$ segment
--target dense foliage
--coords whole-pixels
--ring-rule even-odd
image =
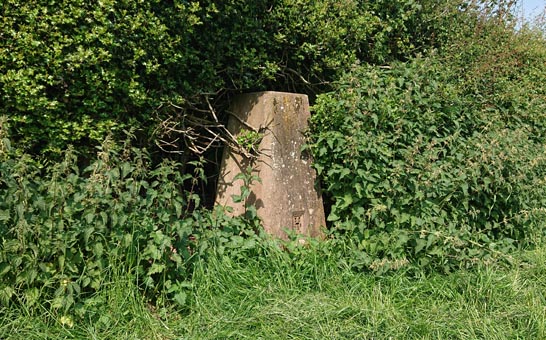
[[[36,155],[43,154],[58,159],[63,150],[72,143],[83,157],[92,157],[94,148],[111,132],[120,137],[123,129],[136,128],[142,144],[151,145],[166,132],[156,128],[160,122],[174,118],[183,123],[184,114],[194,118],[211,119],[209,101],[215,110],[220,109],[230,93],[260,89],[300,91],[312,94],[323,88],[357,60],[374,63],[406,58],[431,45],[427,39],[433,15],[438,10],[427,1],[424,6],[412,0],[367,2],[354,0],[334,1],[271,0],[255,1],[101,1],[97,3],[34,0],[30,1],[5,0],[0,6],[0,115],[8,115],[12,128],[12,138],[19,148]],[[177,144],[179,150],[185,151],[185,143]]]
[[[447,270],[482,259],[505,255],[517,247],[537,243],[544,233],[545,214],[546,142],[544,126],[546,119],[546,89],[540,79],[546,79],[545,49],[543,37],[523,31],[516,34],[497,23],[483,21],[468,48],[468,36],[452,40],[454,45],[439,53],[382,68],[365,65],[355,67],[340,80],[335,91],[318,97],[313,118],[312,148],[315,155],[315,165],[333,202],[329,218],[336,231],[348,234],[357,241],[355,265],[383,269],[396,266],[409,260]]]
[[[199,198],[192,190],[203,174],[202,164],[195,164],[195,174],[182,174],[180,165],[168,160],[152,168],[147,152],[131,147],[129,141],[122,147],[117,147],[110,139],[103,143],[96,159],[89,167],[80,172],[73,152],[69,149],[64,155],[64,160],[44,169],[26,155],[18,158],[7,139],[3,137],[0,150],[0,230],[2,237],[0,248],[0,302],[6,305],[16,301],[32,304],[38,301],[49,301],[50,307],[63,312],[92,295],[112,278],[113,271],[122,266],[135,271],[136,282],[152,301],[168,298],[184,306],[186,281],[191,278],[191,266],[197,260],[202,261],[214,253],[222,254],[224,248],[231,248],[231,256],[243,256],[254,244],[257,238],[257,222],[255,218],[229,218],[219,209],[213,212],[200,208]]]
[[[447,271],[481,261],[487,263],[509,255],[515,248],[537,244],[544,235],[545,214],[546,144],[546,50],[543,32],[525,28],[515,31],[507,11],[511,1],[360,0],[166,1],[4,1],[0,4],[0,266],[0,301],[9,307],[15,303],[43,305],[60,313],[86,313],[94,295],[122,269],[150,302],[172,301],[184,306],[195,262],[225,256],[235,261],[265,255],[270,246],[280,251],[278,245],[261,236],[255,208],[250,206],[245,216],[229,217],[220,209],[207,210],[200,195],[217,173],[208,172],[206,147],[199,149],[202,157],[188,154],[206,133],[220,133],[226,117],[225,106],[235,93],[264,89],[305,92],[315,105],[308,141],[329,207],[329,241],[312,247],[356,268],[380,272],[405,266]],[[283,255],[296,265],[307,251],[294,241],[282,245]],[[249,195],[248,185],[257,178],[241,173],[245,183],[235,201],[242,201]],[[180,157],[158,157],[156,145],[162,150],[176,152]],[[221,146],[220,139],[210,139],[204,145]]]

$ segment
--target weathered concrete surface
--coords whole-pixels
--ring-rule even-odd
[[[236,175],[243,172],[250,164],[254,167],[254,173],[261,178],[261,183],[255,182],[250,186],[251,193],[246,205],[254,204],[267,232],[281,238],[287,238],[284,229],[293,229],[299,234],[314,237],[321,236],[321,229],[326,225],[322,199],[319,191],[316,187],[316,173],[311,167],[311,160],[309,155],[300,151],[304,141],[303,131],[307,128],[307,121],[310,115],[308,99],[306,95],[276,92],[259,92],[239,96],[231,105],[230,112],[238,118],[231,117],[228,126],[230,132],[236,136],[250,130],[241,121],[263,132],[263,137],[259,145],[259,154],[257,159],[253,161],[240,154],[230,150],[225,150],[219,178],[216,203],[234,208],[233,215],[243,214],[245,210],[245,203],[235,204],[231,195],[239,195],[242,181],[233,179]]]

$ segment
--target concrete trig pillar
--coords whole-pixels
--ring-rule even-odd
[[[261,92],[241,95],[236,98],[230,108],[230,113],[236,117],[230,117],[228,129],[235,136],[250,131],[249,127],[259,129],[263,136],[259,145],[257,158],[252,160],[237,152],[226,148],[224,154],[219,177],[216,204],[234,207],[233,215],[243,214],[245,210],[245,202],[237,204],[233,202],[232,195],[240,195],[240,188],[243,183],[241,179],[233,180],[236,175],[245,171],[248,165],[252,165],[254,174],[261,178],[261,183],[255,181],[250,187],[251,194],[246,204],[256,205],[258,215],[262,220],[265,231],[280,238],[287,238],[284,229],[291,229],[300,234],[313,237],[321,236],[321,230],[325,225],[325,216],[321,195],[316,186],[316,175],[311,166],[310,156],[301,150],[304,140],[303,132],[307,127],[307,121],[310,115],[308,99],[306,95],[280,92]]]

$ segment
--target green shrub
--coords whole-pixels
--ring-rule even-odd
[[[156,1],[139,4],[131,1],[103,1],[94,5],[83,1],[55,2],[35,0],[23,3],[8,0],[1,5],[4,19],[0,25],[3,36],[0,57],[0,114],[9,116],[13,129],[13,138],[21,149],[35,153],[45,152],[51,155],[58,155],[71,143],[80,151],[92,154],[94,148],[110,133],[121,133],[123,128],[129,125],[139,125],[153,120],[153,110],[164,100],[175,100],[177,91],[183,90],[174,81],[172,73],[192,57],[191,53],[180,55],[182,45],[180,39],[197,24],[191,8],[181,5],[180,10],[173,14],[172,20],[183,22],[185,26],[178,38],[169,34],[165,20],[156,13],[162,9]]]
[[[201,208],[199,197],[194,192],[195,184],[204,177],[202,163],[194,162],[194,174],[183,174],[180,164],[167,160],[153,167],[145,150],[133,148],[128,141],[121,148],[108,139],[103,143],[94,162],[82,172],[78,170],[76,157],[71,149],[65,152],[63,161],[43,167],[27,155],[15,156],[16,151],[9,146],[7,137],[2,139],[0,158],[0,301],[8,305],[16,301],[23,301],[30,306],[34,303],[48,301],[52,309],[65,312],[94,294],[111,279],[112,267],[122,265],[136,277],[141,288],[152,302],[174,301],[183,306],[193,263],[198,260],[205,260],[212,254],[228,251],[230,255],[236,257],[253,251],[258,230],[257,218],[228,218],[220,209],[209,211]],[[0,130],[5,137],[5,129]]]
[[[219,112],[229,94],[242,91],[269,90],[298,91],[313,94],[323,89],[357,60],[376,63],[408,58],[433,43],[427,40],[439,6],[421,5],[412,0],[365,2],[352,0],[303,1],[299,0],[259,1],[252,2],[236,0],[222,1],[103,1],[91,4],[82,0],[68,2],[37,0],[27,1],[5,0],[0,6],[4,20],[0,21],[0,115],[8,115],[13,129],[12,139],[20,149],[35,155],[44,154],[57,160],[68,145],[73,145],[83,158],[92,158],[93,150],[109,134],[123,135],[122,129],[137,128],[141,144],[152,146],[162,131],[156,131],[158,123],[170,118],[181,122],[187,116],[195,120],[210,119],[209,103]],[[183,150],[185,136],[181,133],[178,147]]]
[[[416,58],[408,63],[396,63],[387,68],[357,66],[339,82],[335,91],[318,97],[312,122],[311,146],[315,159],[315,166],[333,203],[328,219],[336,232],[347,234],[354,239],[358,251],[354,259],[354,265],[383,270],[407,260],[419,265],[447,270],[479,260],[505,255],[518,246],[533,244],[542,233],[544,222],[546,159],[546,142],[540,135],[532,133],[544,125],[543,114],[528,117],[527,112],[539,113],[519,109],[516,102],[511,106],[485,106],[480,98],[487,98],[485,92],[469,94],[454,78],[449,66],[438,62],[438,58]],[[495,91],[494,96],[504,96],[505,92]],[[536,82],[529,80],[528,86],[537,86]],[[526,105],[544,105],[537,102]]]

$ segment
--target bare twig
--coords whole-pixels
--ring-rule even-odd
[[[236,137],[228,130],[226,126],[219,121],[218,116],[209,98],[205,97],[205,101],[208,108],[204,109],[191,106],[186,108],[171,103],[167,103],[158,107],[158,110],[168,107],[175,110],[176,114],[172,115],[161,121],[155,129],[154,134],[158,136],[156,144],[162,151],[167,153],[182,154],[189,151],[197,155],[201,155],[214,147],[226,146],[250,159],[256,158],[260,153],[258,150],[247,150],[239,144]],[[258,133],[263,132],[264,127],[256,128],[248,124],[232,113],[227,112],[248,129]],[[210,116],[198,117],[194,113],[204,113]],[[179,149],[182,142],[183,150]]]
[[[258,128],[256,128],[250,125],[244,121],[235,114],[233,112],[227,111],[228,114],[232,117],[233,117],[238,120],[239,124],[240,123],[249,129],[257,133],[258,133],[260,129]]]

